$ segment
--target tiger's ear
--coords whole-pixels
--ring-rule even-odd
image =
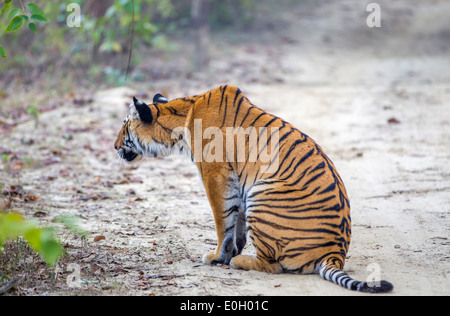
[[[168,102],[167,98],[162,95],[162,94],[159,93],[155,95],[153,99],[153,103],[168,103]]]
[[[130,111],[132,116],[135,117],[138,115],[142,122],[150,124],[153,120],[153,116],[150,107],[143,102],[134,97],[133,98],[133,103],[130,107]]]

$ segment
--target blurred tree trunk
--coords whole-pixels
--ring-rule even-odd
[[[193,24],[194,38],[195,47],[194,54],[194,59],[195,67],[202,69],[207,69],[209,65],[210,58],[209,57],[210,34],[209,23],[209,10],[210,0],[192,0],[192,10],[191,12]]]
[[[87,5],[86,3],[87,12],[92,16],[97,18],[105,15],[106,12],[108,8],[112,5],[112,1],[108,0],[88,0]]]
[[[107,10],[112,4],[113,1],[109,0],[88,0],[86,4],[86,12],[91,16],[95,18],[103,17],[105,14]],[[92,52],[92,56],[94,61],[97,61],[99,56],[98,57],[99,49],[103,41],[103,34],[98,42],[98,43],[94,44]]]

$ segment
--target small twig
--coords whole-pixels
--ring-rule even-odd
[[[20,3],[25,14],[27,12],[23,3],[22,0],[19,0]]]
[[[125,79],[126,81],[129,73],[131,62],[132,53],[133,47],[134,38],[135,20],[135,15],[134,0],[132,0],[132,21],[131,40],[129,52],[128,64]]]
[[[8,282],[2,287],[0,289],[0,295],[7,292],[13,287],[14,287],[19,280],[21,278],[17,277]]]
[[[148,279],[158,279],[160,278],[169,280],[175,278],[183,277],[188,276],[188,274],[178,275],[170,275],[158,274],[155,274],[151,275],[146,275],[145,277]]]

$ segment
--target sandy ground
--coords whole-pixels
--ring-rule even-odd
[[[307,1],[279,17],[281,26],[265,36],[273,38],[272,45],[261,45],[257,40],[229,45],[217,43],[210,71],[221,75],[206,84],[197,78],[191,82],[158,82],[147,85],[148,98],[163,89],[173,98],[200,93],[223,83],[239,85],[253,103],[289,121],[318,142],[334,162],[347,188],[352,206],[353,236],[345,271],[357,279],[365,280],[375,272],[395,285],[394,295],[450,295],[450,289],[450,102],[450,72],[448,15],[450,4],[445,1],[380,2],[382,9],[382,27],[370,30],[365,24],[365,5],[358,1],[342,1],[338,4]],[[68,254],[60,266],[59,283],[51,289],[21,289],[22,294],[230,295],[362,295],[341,288],[314,275],[269,274],[234,270],[227,266],[206,266],[201,263],[201,255],[215,248],[216,235],[211,211],[194,165],[183,158],[149,159],[134,167],[127,167],[117,162],[112,145],[133,95],[142,93],[141,88],[124,87],[97,93],[74,105],[72,95],[55,109],[41,114],[38,128],[30,121],[17,125],[0,144],[1,149],[12,151],[18,158],[29,157],[23,166],[3,163],[1,174],[5,186],[20,184],[25,192],[41,197],[39,201],[14,201],[13,207],[25,210],[30,216],[43,209],[46,213],[42,220],[50,222],[59,214],[77,215],[90,236],[86,242],[68,232],[62,236]],[[82,284],[70,289],[65,282],[70,262],[80,265]],[[243,252],[252,254],[253,248],[249,243]],[[95,236],[105,236],[104,240],[93,242]]]

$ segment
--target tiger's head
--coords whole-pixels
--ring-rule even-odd
[[[166,98],[160,94],[156,94],[153,100],[153,104],[148,105],[134,97],[130,107],[130,112],[123,122],[122,127],[114,144],[114,147],[117,151],[119,157],[129,164],[134,163],[146,156],[156,157],[165,155],[170,143],[170,135],[166,135],[167,131],[162,130],[156,120],[161,114],[161,110],[158,104],[163,104],[168,102]]]

